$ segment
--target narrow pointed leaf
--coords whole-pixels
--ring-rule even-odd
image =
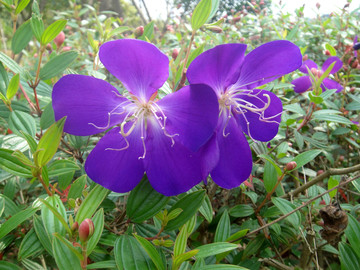
[[[149,241],[144,238],[140,236],[135,234],[134,236],[136,239],[144,249],[151,259],[155,265],[158,270],[165,270],[165,267],[159,253],[158,252],[154,246]]]
[[[68,51],[56,56],[53,58],[42,67],[40,71],[40,78],[43,80],[47,80],[52,78],[58,75],[61,75],[64,70],[77,58],[78,54],[76,51]]]
[[[44,33],[42,35],[41,40],[41,44],[44,45],[54,40],[57,35],[63,30],[67,22],[67,20],[57,20],[45,29]]]
[[[19,74],[15,74],[11,79],[8,86],[6,94],[7,99],[11,100],[12,98],[16,93],[19,87],[20,80],[20,76]]]
[[[77,270],[82,270],[79,257],[75,254],[79,253],[72,245],[71,243],[57,234],[55,234],[52,245],[54,257],[59,270],[70,270],[68,269]],[[73,252],[75,250],[77,253]]]

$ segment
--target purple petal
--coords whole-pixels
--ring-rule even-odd
[[[217,98],[213,90],[209,86],[202,84],[184,86],[183,88],[176,92],[166,96],[161,100],[157,102],[158,106],[162,109],[163,113],[167,117],[165,129],[170,134],[177,134],[176,139],[178,140],[192,151],[196,152],[201,146],[205,144],[212,135],[217,125],[219,110],[219,106]]]
[[[244,89],[245,88],[252,89],[260,85],[267,83],[276,79],[299,68],[302,63],[302,56],[299,48],[291,42],[283,40],[279,40],[266,43],[252,51],[245,58],[241,70],[239,79],[236,83],[236,87]]]
[[[122,105],[127,99],[119,95],[118,90],[110,84],[105,81],[88,76],[80,75],[66,75],[59,80],[54,86],[52,96],[52,103],[55,115],[55,119],[58,120],[67,115],[64,131],[74,135],[85,136],[96,134],[106,130],[110,127],[121,122],[125,115],[120,113],[124,111]]]
[[[101,61],[108,70],[123,83],[127,90],[143,101],[148,101],[151,96],[164,84],[168,77],[169,62],[168,57],[152,44],[139,40],[127,39],[105,42],[100,48],[99,56]]]
[[[147,152],[144,160],[145,168],[148,178],[153,188],[159,192],[167,196],[173,196],[185,192],[202,181],[204,176],[203,175],[202,160],[199,153],[194,153],[189,150],[178,141],[173,144],[170,138],[164,135],[164,133],[155,120],[149,121],[148,122],[146,145]]]
[[[297,93],[302,93],[308,90],[312,87],[312,84],[310,76],[304,76],[296,79],[291,82],[294,86],[294,91]]]
[[[243,61],[247,45],[243,44],[223,44],[206,51],[194,59],[187,70],[187,77],[190,83],[193,84],[203,83],[210,86],[218,93],[223,92],[225,88],[231,84],[235,83],[239,76],[240,68]]]
[[[224,188],[230,189],[238,186],[250,176],[252,168],[252,159],[250,147],[244,135],[232,117],[227,125],[225,129],[226,137],[223,133],[223,128],[220,129],[217,135],[217,139],[220,151],[220,156],[218,164],[211,173],[212,178],[216,184]],[[222,122],[219,127],[224,126]]]
[[[85,170],[88,176],[95,182],[112,191],[122,193],[132,190],[141,180],[144,174],[144,169],[143,160],[138,158],[144,155],[143,154],[144,150],[140,138],[140,128],[135,128],[131,134],[127,138],[129,145],[127,149],[119,150],[125,148],[127,144],[123,137],[119,132],[120,128],[117,127],[108,132],[97,144],[88,157],[85,164]]]
[[[357,58],[357,51],[360,47],[360,44],[356,44],[358,43],[358,37],[359,36],[355,35],[353,43],[354,55],[355,58]]]
[[[245,113],[241,114],[237,114],[237,119],[239,124],[244,132],[251,138],[255,140],[264,141],[268,141],[274,138],[278,132],[279,125],[281,120],[282,106],[281,100],[273,93],[265,90],[255,89],[251,91],[245,91],[235,97],[245,101],[243,104],[249,107],[252,103],[254,108],[263,108],[268,106],[263,113],[259,112],[252,112],[249,110],[244,109]],[[266,96],[266,95],[270,96],[270,104]]]
[[[339,83],[335,81],[328,78],[325,78],[322,83],[321,88],[324,90],[333,89],[337,89],[336,93],[337,92],[340,92],[343,88]]]
[[[299,69],[299,71],[304,72],[302,73],[308,74],[308,69],[310,69],[315,68],[317,71],[318,67],[317,65],[314,61],[310,60],[305,60],[307,61],[304,61],[302,65]]]
[[[210,172],[215,168],[218,163],[219,159],[220,152],[219,147],[217,141],[217,136],[215,132],[213,135],[205,145],[199,149],[199,155],[203,158],[202,161],[202,174],[204,181],[205,181]]]
[[[335,64],[330,72],[330,74],[334,74],[335,73],[341,69],[343,65],[343,63],[338,57],[334,56],[330,57],[324,62],[324,63],[322,67],[322,71],[326,71],[329,66],[334,62],[335,62]]]

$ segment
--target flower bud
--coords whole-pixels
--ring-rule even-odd
[[[357,58],[352,64],[352,68],[357,68],[359,64],[359,62]]]
[[[222,28],[221,28],[218,26],[208,26],[207,29],[214,33],[221,33],[223,31]]]
[[[294,161],[287,163],[285,169],[286,171],[290,171],[296,168],[297,164],[295,161]]]
[[[325,55],[330,56],[331,55],[329,51],[330,50],[325,50]]]
[[[94,232],[94,225],[92,220],[90,219],[85,219],[81,224],[78,231],[79,231],[79,238],[81,242],[85,242],[88,241],[93,234]]]
[[[144,31],[144,27],[142,26],[137,27],[134,31],[134,36],[137,38],[143,35]]]
[[[179,53],[179,51],[176,47],[174,50],[173,48],[172,54],[173,55],[171,55],[174,61],[175,61]]]
[[[320,3],[316,3],[317,10],[318,9],[320,9]]]
[[[57,48],[58,48],[64,43],[65,39],[65,35],[63,31],[61,31],[56,37],[54,40],[55,45],[56,43]]]
[[[73,231],[73,232],[79,229],[79,225],[78,222],[74,222],[76,223],[73,223],[71,227],[71,231]]]
[[[72,50],[71,49],[71,47],[70,46],[66,46],[62,48],[62,50],[63,52],[68,51]]]
[[[236,23],[236,22],[240,21],[241,17],[235,17],[232,19],[232,23]]]
[[[49,42],[46,46],[46,50],[50,51],[51,52],[52,51],[52,47],[50,43]]]
[[[316,176],[320,175],[324,173],[324,170],[321,170],[317,171],[316,175],[318,175]]]
[[[306,53],[303,57],[303,61],[309,60],[308,59],[308,55]]]

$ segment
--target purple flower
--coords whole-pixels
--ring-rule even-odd
[[[342,68],[343,64],[341,60],[337,57],[333,56],[327,59],[324,63],[321,70],[319,70],[317,65],[314,61],[310,60],[304,61],[302,65],[299,69],[302,73],[308,74],[308,69],[313,73],[315,77],[320,78],[322,75],[333,62],[336,62],[329,74],[333,74]],[[312,80],[310,76],[303,76],[292,81],[292,83],[294,86],[294,91],[297,93],[302,93],[312,88],[313,84]],[[339,92],[344,88],[340,84],[333,80],[325,77],[321,85],[322,90],[324,91],[327,89],[337,89],[337,92]]]
[[[250,148],[244,133],[254,140],[269,141],[277,134],[282,112],[282,103],[276,95],[266,90],[256,89],[256,87],[267,83],[297,69],[301,66],[302,58],[299,48],[290,42],[286,41],[273,41],[260,46],[245,56],[246,44],[228,44],[220,45],[203,53],[192,62],[187,71],[187,77],[190,83],[205,83],[212,87],[218,97],[220,108],[219,118],[216,132],[214,136],[218,149],[214,154],[217,153],[219,160],[215,167],[211,172],[212,179],[220,186],[226,188],[232,188],[238,186],[250,176],[252,168],[252,156]]]
[[[360,42],[358,42],[358,37],[356,34],[353,41],[354,57],[357,58],[357,50],[359,50],[360,48]]]
[[[187,86],[159,100],[155,100],[157,91],[168,78],[169,61],[167,56],[150,43],[138,40],[124,39],[104,43],[100,49],[99,56],[101,61],[111,74],[118,78],[129,92],[128,96],[120,95],[117,89],[105,81],[88,76],[78,75],[66,75],[55,84],[53,92],[53,106],[57,120],[67,115],[64,131],[68,133],[81,136],[97,134],[115,126],[99,141],[86,160],[85,169],[90,179],[115,192],[127,192],[134,188],[141,180],[145,172],[154,189],[167,196],[174,195],[187,191],[206,177],[210,171],[209,166],[202,157],[207,155],[200,149],[211,137],[216,126],[219,111],[217,98],[209,86],[199,84]]]

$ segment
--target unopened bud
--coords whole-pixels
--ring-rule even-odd
[[[81,224],[78,231],[79,231],[79,238],[81,242],[87,242],[93,234],[94,232],[94,225],[92,220],[90,219],[85,219]]]
[[[325,55],[330,56],[331,54],[329,50],[325,50]]]
[[[234,17],[232,20],[233,23],[235,23],[241,20],[241,17]]]
[[[79,229],[79,225],[78,222],[76,222],[72,224],[71,229],[73,232]]]
[[[65,39],[65,35],[63,31],[61,31],[56,37],[54,40],[55,45],[56,43],[57,48],[58,48],[64,43]]]
[[[142,26],[137,27],[134,31],[134,36],[137,38],[143,35],[144,31],[144,27]]]
[[[264,3],[265,5],[264,0],[261,0],[259,3],[259,5],[264,5]]]
[[[179,51],[176,47],[174,50],[173,48],[172,54],[173,55],[171,55],[174,61],[175,61],[179,53]]]
[[[339,157],[339,161],[342,161],[340,162],[344,161],[345,157],[342,155],[340,156]]]
[[[355,87],[351,87],[349,91],[350,93],[354,93],[355,91]]]
[[[66,46],[62,48],[63,53],[64,52],[72,50],[71,49],[71,47],[70,46]]]
[[[306,54],[304,55],[302,60],[304,61],[308,60],[308,55]]]
[[[352,66],[351,64],[352,68],[357,68],[359,64],[359,62],[357,58],[352,64]]]
[[[285,169],[286,171],[290,171],[296,168],[297,167],[297,163],[294,161],[287,163]]]
[[[221,33],[223,31],[222,28],[221,28],[218,26],[208,26],[207,29],[214,33]]]
[[[317,176],[323,174],[324,172],[324,170],[321,170],[317,171]]]
[[[317,10],[318,9],[320,8],[320,3],[316,3]]]
[[[46,50],[51,51],[52,51],[52,47],[50,43],[49,42],[46,46]]]

